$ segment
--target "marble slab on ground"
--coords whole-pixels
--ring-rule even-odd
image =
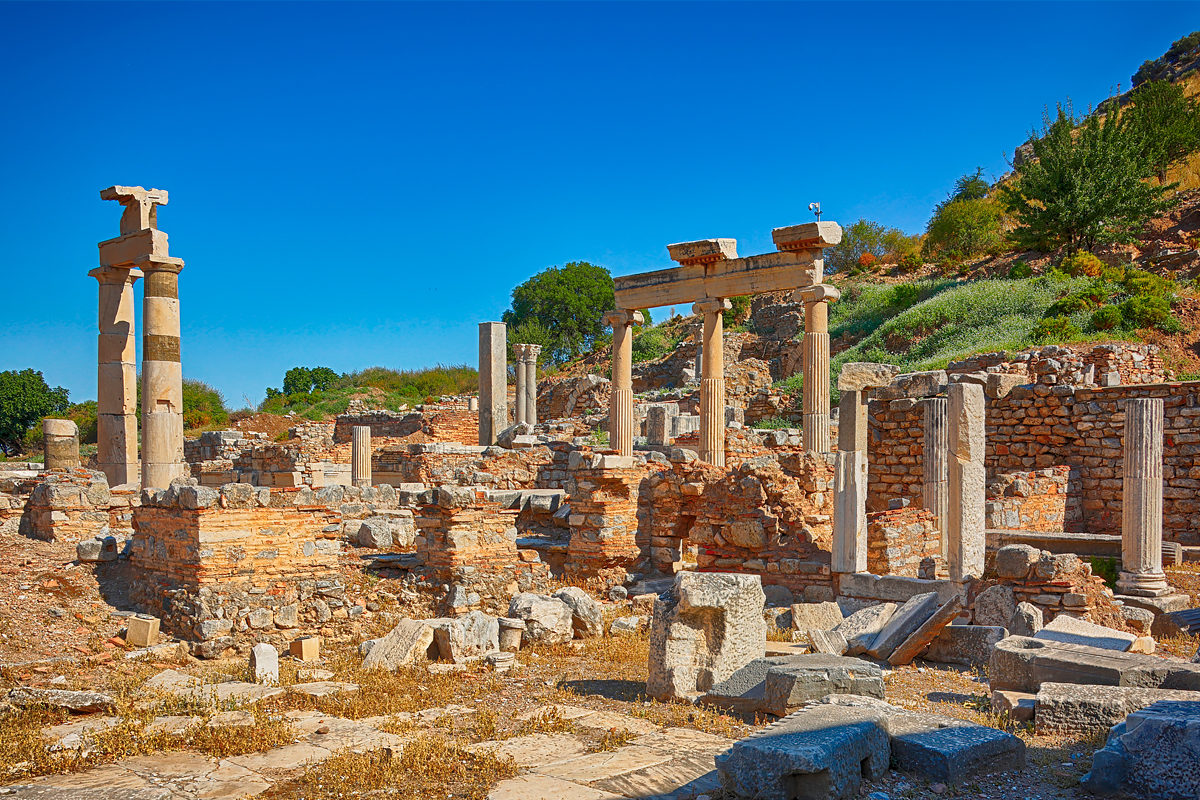
[[[597,789],[546,775],[531,774],[520,776],[502,781],[494,787],[488,795],[488,800],[625,800],[620,795],[616,795]]]
[[[540,773],[579,783],[589,783],[601,781],[660,764],[670,760],[670,756],[659,749],[635,745],[629,745],[615,750],[592,753],[547,764],[539,768]]]
[[[1060,614],[1031,637],[1038,640],[1062,642],[1124,652],[1129,650],[1138,637],[1134,634],[1095,624],[1082,619],[1075,618]]]
[[[581,740],[571,734],[552,734],[538,733],[496,741],[487,741],[467,746],[466,750],[474,752],[491,752],[500,758],[510,758],[518,765],[525,768],[537,768],[545,765],[586,754],[586,748]]]
[[[714,794],[721,786],[712,755],[699,755],[676,757],[668,761],[594,783],[593,787],[625,797],[640,800],[673,800],[686,797],[690,798],[700,794]]]

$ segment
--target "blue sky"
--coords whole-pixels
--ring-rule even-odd
[[[1103,99],[1139,66],[1200,25],[1200,4],[1108,3],[818,3],[288,4],[0,4],[3,118],[0,122],[0,250],[4,259],[5,320],[0,326],[0,369],[35,367],[78,400],[95,397],[96,242],[117,235],[119,206],[99,200],[99,189],[117,183],[169,189],[171,200],[158,219],[186,268],[181,276],[184,373],[219,387],[232,407],[258,401],[290,366],[324,364],[342,372],[377,364],[397,368],[475,362],[477,322],[500,318],[514,286],[546,266],[587,259],[620,274],[668,266],[666,243],[718,236],[736,237],[742,254],[771,250],[770,228],[810,220],[807,203],[821,200],[828,218],[845,224],[864,216],[917,233],[958,175],[980,166],[995,177],[1047,105],[1071,97],[1080,108]]]

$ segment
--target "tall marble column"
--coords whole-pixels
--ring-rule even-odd
[[[618,310],[605,313],[603,320],[613,330],[612,369],[609,422],[609,447],[628,457],[633,454],[633,438],[634,424],[632,378],[632,326],[643,321],[641,311]]]
[[[174,478],[184,475],[186,468],[183,451],[183,431],[180,306],[178,296],[178,276],[184,264],[178,258],[143,262],[145,276],[143,306],[142,400],[142,487],[166,488]]]
[[[98,466],[112,486],[139,482],[138,448],[136,340],[134,284],[144,274],[136,268],[100,267],[89,272],[99,282],[97,416]]]
[[[730,302],[723,298],[706,298],[694,304],[693,313],[703,315],[702,368],[700,391],[700,460],[716,466],[725,466],[725,394],[723,348],[723,314],[731,308]]]
[[[830,432],[830,375],[829,360],[828,307],[830,303],[840,298],[840,292],[831,285],[819,284],[800,291],[800,295],[805,307],[805,332],[802,344],[802,364],[803,378],[802,399],[803,421],[803,444],[806,452],[826,453],[831,451]]]
[[[1162,568],[1163,464],[1163,432],[1164,404],[1162,398],[1136,398],[1125,401],[1123,469],[1122,530],[1122,567],[1117,584],[1118,593],[1146,597],[1163,596],[1171,591]]]
[[[923,401],[924,409],[923,454],[922,465],[923,472],[922,485],[923,507],[934,514],[938,528],[943,562],[948,559],[948,543],[947,532],[949,495],[948,482],[949,478],[948,457],[948,410],[946,398],[932,397]]]
[[[485,446],[494,445],[500,432],[508,426],[506,339],[506,325],[502,322],[479,322],[479,444]]]
[[[868,481],[867,438],[867,389],[840,391],[838,449],[835,462],[835,506],[834,513],[831,570],[836,573],[858,573],[867,571],[867,546],[866,501]]]
[[[952,580],[962,581],[983,575],[985,548],[985,404],[983,386],[971,383],[951,383],[948,388],[948,466],[949,510],[947,551],[949,575]]]
[[[371,459],[372,451],[370,426],[357,426],[352,426],[351,479],[352,485],[358,487],[368,487],[372,485],[372,466]]]
[[[525,401],[527,373],[525,368],[526,352],[527,344],[516,344],[512,346],[516,362],[514,369],[515,377],[515,405],[514,410],[517,424],[527,423],[527,405]]]

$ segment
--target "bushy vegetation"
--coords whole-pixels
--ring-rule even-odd
[[[864,219],[860,219],[843,230],[843,237],[839,244],[825,250],[825,261],[827,269],[832,272],[855,273],[869,269],[881,262],[900,263],[907,258],[910,262],[920,250],[920,237],[910,236],[897,228],[888,228],[879,223]]]
[[[63,414],[67,409],[69,404],[69,394],[66,388],[48,386],[41,372],[30,369],[0,371],[0,452],[7,456],[21,452],[26,433],[47,416]]]
[[[1177,333],[1182,325],[1172,313],[1172,305],[1176,299],[1176,286],[1173,281],[1133,267],[1109,267],[1092,254],[1082,253],[1065,259],[1053,275],[1077,278],[1073,288],[1055,300],[1045,312],[1045,318],[1035,330],[1035,340],[1042,342],[1063,341],[1090,332],[1102,333],[1119,329],[1130,331],[1153,328],[1169,333]]]
[[[552,267],[542,271],[513,289],[511,309],[505,312],[501,319],[513,329],[536,320],[544,340],[527,342],[544,345],[540,358],[548,365],[555,366],[591,350],[604,338],[605,328],[602,315],[615,305],[612,277],[607,269],[587,262],[570,262],[561,267]]]
[[[634,334],[632,345],[632,358],[635,363],[639,363],[657,360],[668,354],[674,350],[675,343],[661,327],[648,327]]]
[[[1166,182],[1167,167],[1200,149],[1200,103],[1186,95],[1182,86],[1164,81],[1152,81],[1139,86],[1131,95],[1132,107],[1127,114],[1130,133],[1142,143],[1150,170],[1160,183]]]
[[[184,379],[182,389],[184,427],[190,430],[202,430],[222,427],[228,424],[229,414],[222,395],[218,390],[201,381]]]
[[[1175,41],[1162,57],[1157,59],[1145,61],[1132,77],[1132,82],[1135,87],[1148,81],[1159,80],[1168,77],[1171,66],[1189,55],[1200,56],[1200,31],[1196,31]]]
[[[345,411],[351,399],[356,396],[366,396],[370,406],[394,410],[432,400],[438,396],[472,393],[478,389],[478,370],[466,365],[440,366],[428,369],[399,371],[381,367],[372,367],[356,372],[342,374],[329,382],[325,388],[291,394],[277,393],[267,397],[260,406],[261,411],[278,414],[293,412],[306,418],[320,420]]]
[[[942,205],[928,223],[923,249],[924,254],[931,258],[965,259],[1003,250],[1005,239],[1002,226],[1002,211],[998,203],[988,198],[959,199]]]
[[[778,416],[761,419],[749,426],[754,429],[765,430],[781,430],[796,427],[788,419]]]

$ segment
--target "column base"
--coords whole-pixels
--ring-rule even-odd
[[[1142,572],[1136,573],[1121,571],[1117,582],[1117,593],[1143,597],[1159,597],[1174,593],[1169,585],[1163,572]]]

